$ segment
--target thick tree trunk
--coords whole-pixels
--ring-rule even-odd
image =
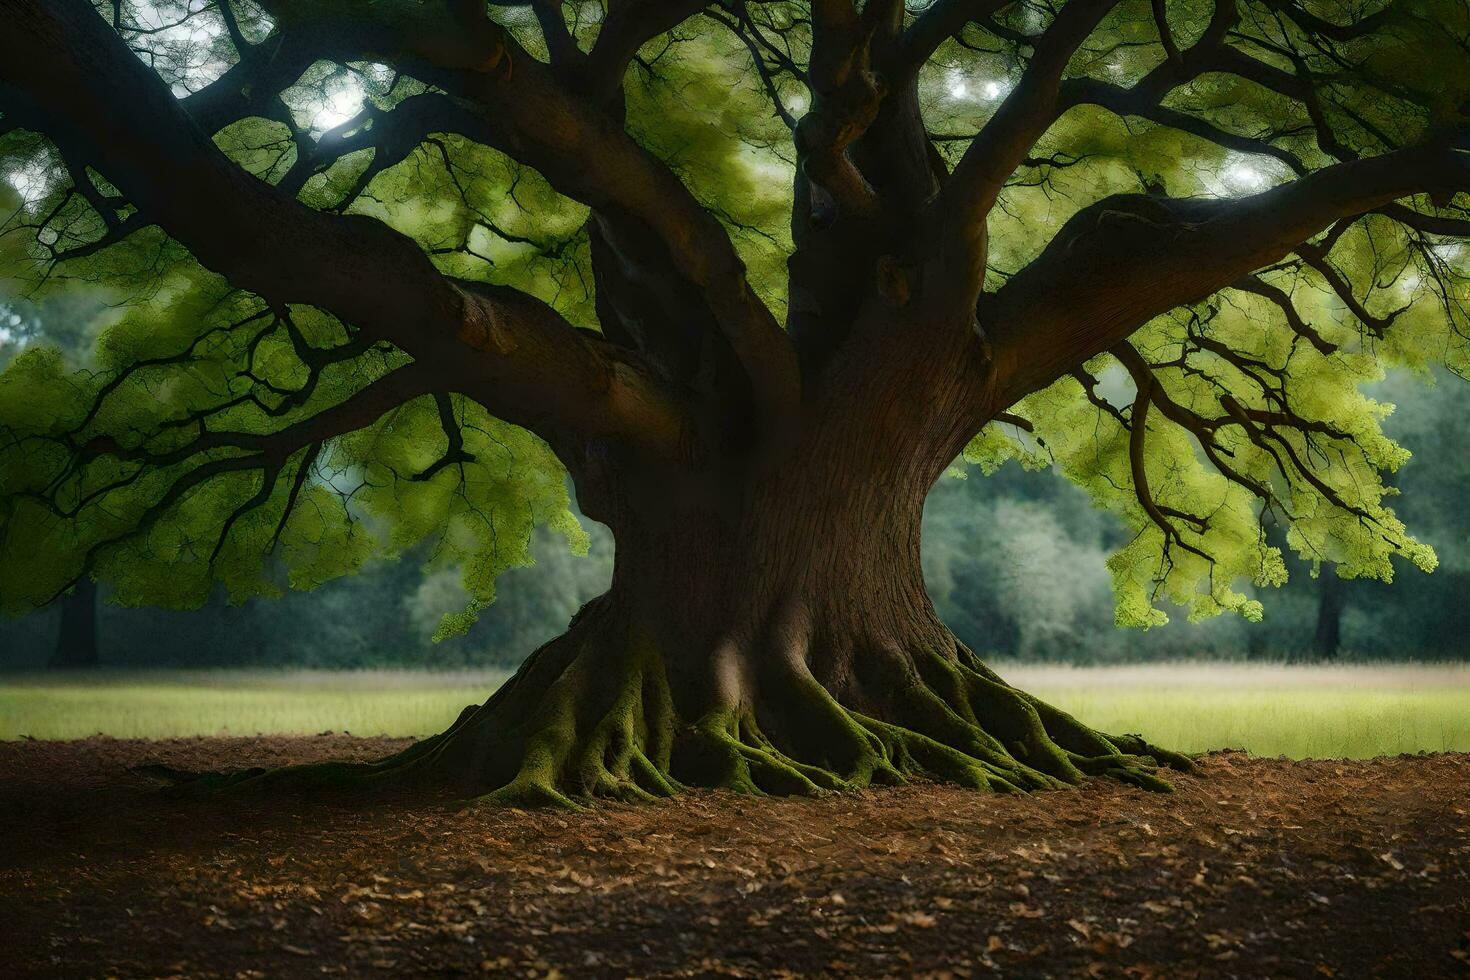
[[[611,590],[579,611],[566,633],[536,651],[515,676],[482,705],[468,707],[449,731],[355,774],[396,783],[402,777],[451,787],[458,794],[518,804],[574,805],[593,796],[630,800],[671,795],[686,786],[722,787],[748,793],[805,794],[927,778],[1010,792],[1076,783],[1088,774],[1108,774],[1152,789],[1168,788],[1153,772],[1161,763],[1187,769],[1187,759],[1149,747],[1139,736],[1105,736],[1000,680],[940,623],[925,591],[918,555],[923,486],[836,476],[820,488],[812,482],[820,466],[764,476],[750,493],[700,491],[694,486],[665,486],[655,507],[618,500],[616,568]]]
[[[59,603],[60,617],[57,641],[48,665],[53,669],[74,669],[95,667],[99,663],[97,614],[98,600],[97,584],[84,576],[73,589],[62,597]]]
[[[357,781],[435,783],[464,795],[520,804],[572,805],[587,798],[643,799],[673,794],[686,786],[723,787],[750,793],[804,794],[927,778],[1004,791],[1050,788],[1101,773],[1159,790],[1168,786],[1153,773],[1161,763],[1188,769],[1188,759],[1150,747],[1138,735],[1105,736],[999,679],[940,622],[926,594],[920,564],[920,530],[924,497],[975,428],[985,394],[965,359],[976,356],[970,333],[956,329],[920,345],[885,323],[875,329],[880,363],[832,361],[819,405],[788,432],[737,445],[727,457],[690,466],[655,464],[609,445],[559,453],[569,461],[583,512],[611,527],[617,544],[612,588],[580,610],[565,633],[541,648],[485,704],[468,707],[449,730],[379,764],[328,770]],[[321,770],[286,770],[267,778],[318,780]]]

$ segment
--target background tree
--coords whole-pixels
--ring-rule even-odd
[[[1340,652],[1341,642],[1341,622],[1345,597],[1345,584],[1339,575],[1330,572],[1320,577],[1318,611],[1312,649],[1314,656],[1324,660],[1335,660]]]
[[[1407,458],[1378,428],[1384,410],[1358,390],[1388,363],[1464,365],[1465,283],[1452,239],[1470,231],[1461,195],[1470,185],[1470,21],[1458,1],[1341,6],[1283,2],[1013,4],[942,0],[916,12],[891,1],[697,5],[649,0],[502,8],[469,0],[134,4],[3,0],[0,85],[7,153],[36,177],[4,240],[37,296],[63,271],[111,291],[130,309],[99,343],[100,372],[79,379],[38,349],[5,373],[4,598],[12,608],[46,601],[84,576],[111,582],[122,602],[202,602],[218,582],[236,598],[314,584],[414,546],[463,569],[471,616],[542,523],[580,541],[561,480],[565,465],[584,513],[610,527],[617,546],[612,585],[488,701],[404,755],[354,773],[452,780],[506,799],[566,802],[569,795],[667,795],[685,782],[794,793],[923,775],[1004,789],[1052,786],[1094,771],[1157,787],[1152,765],[1175,758],[1133,736],[1104,736],[1002,682],[941,624],[924,592],[919,549],[923,497],[954,460],[1050,459],[1137,532],[1109,561],[1122,625],[1157,625],[1165,598],[1199,616],[1260,612],[1238,583],[1279,584],[1286,566],[1261,533],[1262,508],[1286,522],[1290,547],[1353,576],[1389,576],[1395,554],[1430,569],[1435,559],[1385,506],[1381,474]]]
[[[98,626],[98,590],[95,581],[85,578],[78,581],[72,590],[59,599],[60,619],[56,642],[49,665],[54,668],[67,669],[96,667],[99,661]]]

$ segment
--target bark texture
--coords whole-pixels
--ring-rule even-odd
[[[753,794],[811,794],[926,778],[999,791],[1035,790],[1075,783],[1088,775],[1108,775],[1150,789],[1168,789],[1159,767],[1190,768],[1187,758],[1149,745],[1138,735],[1104,735],[1000,679],[940,623],[925,591],[919,560],[924,478],[877,480],[849,465],[833,471],[812,447],[797,445],[783,465],[746,485],[716,490],[703,480],[672,481],[660,493],[603,494],[603,512],[618,540],[612,589],[583,607],[564,634],[539,649],[485,704],[468,706],[449,730],[377,765],[279,771],[260,775],[260,782],[313,785],[323,778],[367,786],[423,783],[506,804],[578,806],[594,798],[641,800],[668,796],[687,786],[720,787]],[[830,450],[841,441],[828,433],[817,444]]]

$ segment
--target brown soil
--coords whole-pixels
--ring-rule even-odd
[[[1163,976],[1455,976],[1470,970],[1470,756],[1445,754],[1356,762],[1291,762],[1224,753],[1205,758],[1203,777],[1177,777],[1174,795],[1151,794],[1099,779],[1077,789],[1008,797],[924,784],[813,800],[770,800],[710,792],[650,806],[606,805],[588,814],[449,808],[429,803],[327,804],[297,800],[161,799],[156,780],[128,768],[151,761],[193,770],[383,755],[403,741],[328,737],[0,743],[0,975],[242,977],[459,975],[501,971],[529,975]]]

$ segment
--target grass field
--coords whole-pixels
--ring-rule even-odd
[[[1154,742],[1184,751],[1231,747],[1261,755],[1300,758],[1357,758],[1423,751],[1470,751],[1470,664],[1317,667],[1233,664],[1070,667],[998,664],[1007,680],[1040,696],[1104,731],[1145,733]],[[506,676],[503,672],[418,673],[414,672],[110,671],[75,676],[40,673],[0,674],[0,738],[72,739],[100,733],[124,739],[222,734],[351,732],[356,735],[429,735],[445,727],[467,703],[482,701]]]

